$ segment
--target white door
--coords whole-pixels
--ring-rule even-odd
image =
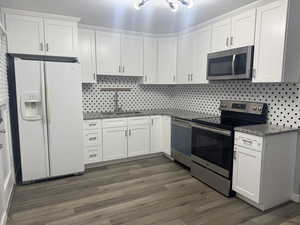
[[[142,37],[138,36],[126,35],[122,35],[121,42],[121,63],[123,67],[122,70],[122,74],[128,76],[143,76],[143,41]]]
[[[158,53],[158,42],[156,38],[152,38],[146,37],[144,39],[144,83],[149,84],[153,84],[157,83],[157,73]]]
[[[283,76],[284,56],[285,44],[286,30],[287,14],[288,0],[280,0],[266,5],[258,8],[257,11],[257,20],[255,42],[254,68],[253,81],[256,82],[281,82]]]
[[[233,165],[233,190],[251,200],[257,203],[260,203],[260,195],[261,163],[261,152],[258,152],[241,147],[235,146],[235,153]]]
[[[194,40],[192,35],[186,35],[179,38],[178,43],[178,62],[176,82],[180,84],[184,84],[192,82],[193,64],[194,60],[193,59],[194,54],[192,53],[194,52],[193,45]]]
[[[225,19],[227,20],[223,20],[214,24],[213,23],[212,34],[212,52],[216,52],[226,50],[230,48],[230,44],[231,26],[231,20],[229,19]]]
[[[177,57],[177,38],[159,38],[158,41],[158,83],[161,84],[175,84],[176,82],[176,77]]]
[[[9,205],[9,201],[12,193],[14,182],[14,175],[11,144],[10,126],[9,113],[6,105],[1,107],[1,118],[4,120],[0,124],[0,224],[4,224],[7,216],[7,210]]]
[[[120,34],[114,33],[113,33],[96,32],[96,42],[97,68],[98,74],[107,75],[120,75],[121,73],[121,42],[121,38]]]
[[[150,152],[150,129],[149,125],[134,125],[128,127],[128,157],[142,155],[146,154]]]
[[[125,158],[127,157],[127,140],[128,132],[127,127],[118,127],[114,128],[104,128],[103,131],[103,160],[113,160]]]
[[[45,62],[45,80],[47,104],[48,132],[48,137],[50,161],[50,175],[51,177],[82,172],[84,171],[83,131],[82,98],[81,83],[80,64],[75,63]]]
[[[162,140],[161,133],[161,116],[152,116],[151,118],[150,116],[151,122],[150,126],[151,138],[151,152],[162,152],[161,145],[161,138]]]
[[[11,53],[27,54],[42,55],[44,54],[44,35],[43,22],[42,18],[36,17],[26,16],[14,15],[6,14],[6,25],[8,36],[8,52]]]
[[[232,18],[232,31],[231,38],[230,42],[231,48],[237,48],[247,46],[254,45],[255,32],[256,18],[256,9],[252,9],[254,10],[251,10],[236,16]]]
[[[171,117],[169,116],[162,116],[161,121],[161,148],[163,152],[169,155],[171,155]]]
[[[191,80],[192,83],[198,83],[203,84],[208,83],[206,76],[207,74],[207,56],[209,52],[210,54],[211,48],[211,27],[201,29],[193,34],[193,66]]]
[[[45,178],[49,176],[48,142],[47,141],[47,126],[45,102],[44,77],[44,64],[40,61],[34,61],[15,59],[15,69],[16,89],[18,108],[18,120],[20,149],[22,170],[22,180],[23,182]],[[30,103],[31,96],[38,101],[35,103]]]
[[[96,43],[95,36],[95,31],[86,29],[79,29],[79,46],[80,58],[79,58],[81,66],[82,82],[83,83],[95,83],[97,82],[96,77],[96,54],[95,41]]]
[[[78,55],[78,27],[77,23],[51,19],[45,19],[44,21],[45,33],[45,45],[46,55],[54,56],[77,57]]]

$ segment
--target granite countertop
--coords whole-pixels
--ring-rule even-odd
[[[299,131],[300,129],[295,128],[283,127],[274,125],[266,124],[261,124],[257,125],[254,125],[238,127],[235,128],[235,131],[237,131],[241,132],[258,136],[262,136],[274,135],[282,133],[297,131]]]
[[[187,120],[191,120],[199,118],[217,117],[216,116],[216,115],[207,114],[180,110],[168,109],[165,109],[161,110],[142,110],[137,113],[132,112],[128,112],[121,114],[95,112],[97,113],[85,113],[83,114],[84,120],[104,119],[117,118],[147,116],[162,115],[166,115],[170,116]]]

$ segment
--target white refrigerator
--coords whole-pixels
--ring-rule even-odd
[[[84,169],[83,134],[82,94],[80,64],[76,63],[25,60],[18,58],[14,58],[14,67],[15,99],[19,145],[19,160],[21,171],[22,183],[72,174],[82,173]]]

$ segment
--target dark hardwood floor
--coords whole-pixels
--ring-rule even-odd
[[[240,200],[236,198],[226,198],[190,176],[189,172],[170,160],[162,156],[153,158],[118,164],[90,170],[81,176],[77,176],[24,186],[17,187],[10,214],[8,225],[141,225],[248,225],[289,225],[300,224],[300,204],[290,203],[263,213]]]

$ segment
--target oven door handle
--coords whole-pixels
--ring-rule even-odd
[[[217,128],[210,127],[204,126],[197,124],[193,123],[192,126],[194,128],[200,129],[208,131],[219,134],[226,136],[231,136],[232,134],[232,132],[231,131]]]

